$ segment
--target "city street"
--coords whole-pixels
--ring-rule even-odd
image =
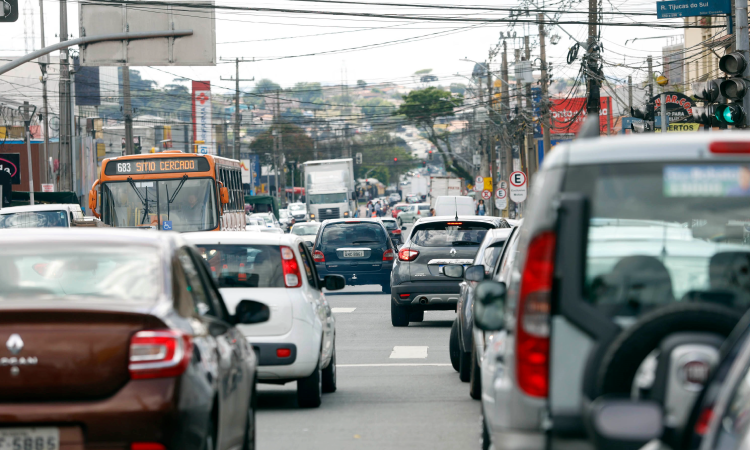
[[[338,385],[338,392],[324,395],[320,409],[301,409],[297,407],[295,394],[296,382],[284,386],[260,385],[257,446],[261,450],[301,448],[312,449],[469,449],[479,447],[480,402],[470,399],[467,384],[461,382],[450,364],[448,342],[451,324],[455,316],[454,311],[430,311],[425,313],[425,321],[405,328],[394,328],[390,322],[389,297],[381,293],[378,286],[351,286],[340,292],[326,294],[336,317]]]

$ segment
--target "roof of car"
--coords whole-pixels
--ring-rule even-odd
[[[321,225],[325,225],[335,223],[358,222],[362,222],[381,223],[381,218],[340,218],[338,219],[328,219],[323,221]]]
[[[620,163],[658,161],[720,160],[730,158],[750,158],[750,152],[742,154],[714,154],[709,151],[709,144],[716,141],[735,142],[746,142],[750,151],[750,132],[734,130],[704,133],[647,133],[632,135],[603,137],[577,140],[556,145],[554,150],[545,159],[543,166],[546,169],[568,165],[578,165],[608,163]]]
[[[480,216],[476,215],[468,216],[461,215],[457,217],[459,221],[487,222],[500,223],[506,220],[500,217],[490,216]],[[455,216],[434,216],[432,217],[426,217],[418,219],[415,225],[417,224],[437,222],[449,222],[457,220]]]
[[[490,229],[485,236],[484,240],[488,243],[493,243],[500,240],[507,240],[512,232],[513,228],[498,228],[494,229]]]
[[[0,236],[0,241],[4,246],[16,244],[73,243],[83,243],[82,248],[94,248],[98,245],[110,243],[114,244],[166,246],[181,239],[181,235],[175,232],[166,232],[149,229],[97,228],[26,228],[22,229],[4,229]]]
[[[7,207],[0,209],[0,214],[7,214],[23,212],[40,211],[49,211],[70,210],[72,207],[76,209],[80,209],[80,206],[76,204],[38,204],[34,205],[19,206],[11,207]]]
[[[296,235],[247,231],[245,232],[227,231],[221,231],[217,232],[205,232],[183,233],[182,235],[185,240],[194,244],[209,244],[213,245],[224,244],[244,244],[267,245],[290,245],[295,243],[300,238]]]

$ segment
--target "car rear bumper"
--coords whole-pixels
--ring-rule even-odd
[[[347,285],[383,285],[390,284],[390,276],[392,268],[392,264],[383,264],[379,270],[370,272],[365,271],[361,272],[352,271],[350,268],[343,270],[339,270],[327,268],[324,264],[316,264],[317,271],[320,277],[323,278],[327,275],[341,275],[345,277]]]
[[[259,336],[245,335],[247,342],[258,352],[257,378],[260,383],[266,380],[292,380],[310,376],[320,359],[321,337],[322,330],[305,321],[294,319],[292,327],[288,333],[278,336]],[[289,358],[280,358],[275,355],[278,348],[288,348],[293,351]]]
[[[398,285],[392,286],[392,297],[398,304],[405,305],[410,305],[426,309],[455,309],[457,304],[460,292],[459,281],[426,281],[424,282],[406,282]]]
[[[555,450],[594,450],[594,446],[586,439],[575,438],[551,437],[551,446],[547,447],[545,443],[546,437],[544,432],[538,431],[525,432],[521,431],[512,431],[505,430],[496,432],[490,432],[494,450],[543,450],[546,448],[551,448]]]

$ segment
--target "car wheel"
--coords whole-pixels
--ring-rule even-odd
[[[472,346],[471,356],[470,383],[470,398],[477,400],[481,399],[481,373],[476,348]]]
[[[451,330],[449,341],[449,351],[451,363],[455,371],[459,371],[459,354],[460,352],[458,338],[458,328],[457,321],[454,321]]]
[[[386,282],[388,283],[381,285],[383,294],[391,294],[391,287],[390,282]]]
[[[333,351],[330,363],[322,372],[322,393],[331,393],[335,392],[337,388],[336,383],[336,379],[337,375],[336,370],[336,352],[335,343],[334,341]]]
[[[409,321],[412,322],[423,322],[424,318],[424,310],[412,310],[410,313],[409,317]]]
[[[391,319],[393,327],[404,327],[408,326],[409,322],[409,311],[406,307],[398,305],[392,300],[391,303]]]
[[[322,393],[322,371],[320,367],[320,362],[318,362],[312,374],[297,381],[297,398],[299,406],[305,408],[312,408],[319,407],[321,403]]]
[[[403,221],[402,223],[401,219],[397,219],[398,226],[400,229],[403,225]]]
[[[256,424],[255,416],[257,401],[257,392],[255,388],[255,382],[254,380],[252,394],[246,422],[245,436],[242,450],[255,450]]]
[[[464,352],[459,350],[459,377],[462,382],[470,382],[471,360],[471,352]]]
[[[481,419],[481,425],[482,429],[481,434],[481,450],[490,450],[491,446],[491,438],[487,426],[484,414],[482,412]]]

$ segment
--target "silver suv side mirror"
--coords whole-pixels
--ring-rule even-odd
[[[469,267],[465,269],[464,277],[467,281],[471,281],[478,282],[485,280],[485,275],[484,266],[480,264],[481,265],[474,265]]]
[[[485,331],[498,331],[504,328],[505,305],[506,301],[507,289],[505,283],[493,281],[483,281],[475,288],[474,317],[474,321],[478,329]]]

